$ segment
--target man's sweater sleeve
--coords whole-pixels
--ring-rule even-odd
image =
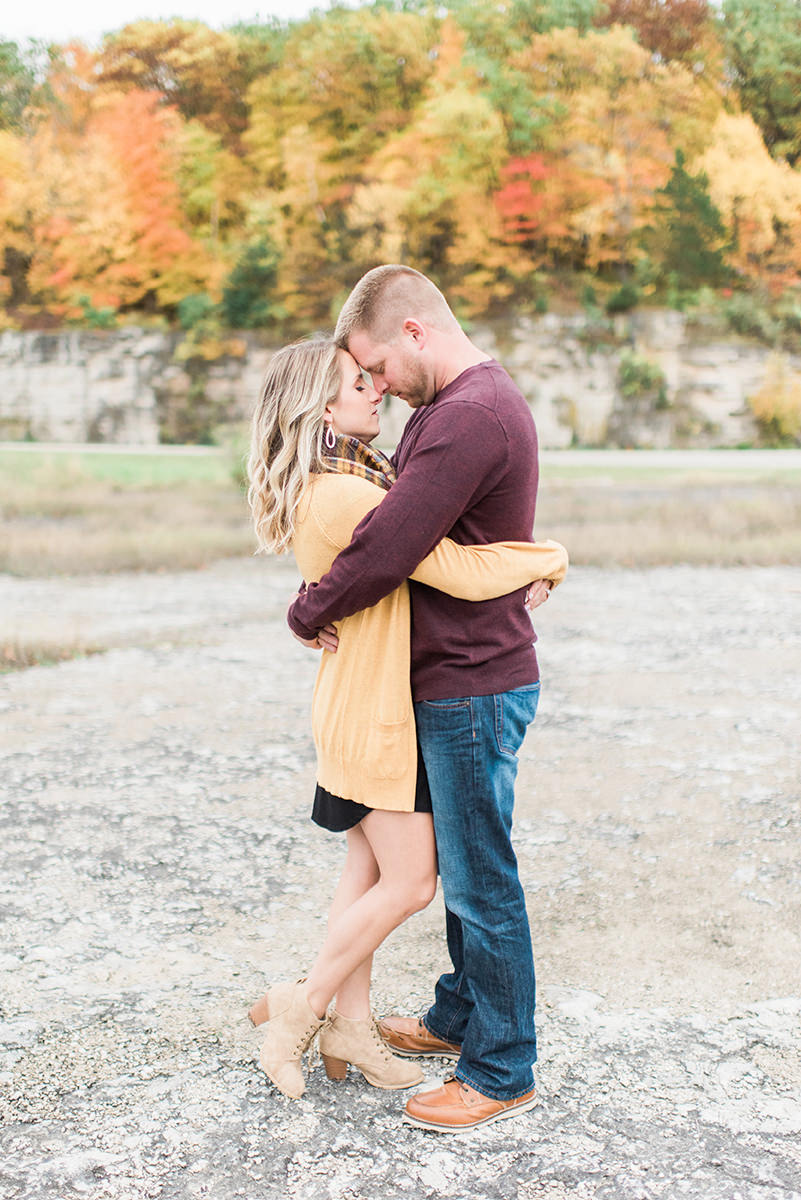
[[[404,470],[383,501],[358,524],[350,543],[336,558],[329,572],[317,583],[312,583],[291,605],[287,618],[291,629],[299,636],[310,640],[325,625],[373,605],[400,585],[443,537],[447,535],[461,515],[490,488],[503,469],[507,452],[505,433],[496,417],[481,406],[468,404],[431,411]]]

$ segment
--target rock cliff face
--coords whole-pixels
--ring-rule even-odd
[[[754,341],[692,327],[681,313],[649,311],[618,318],[612,335],[583,316],[522,317],[514,322],[479,323],[470,331],[477,344],[503,361],[532,406],[543,447],[560,448],[572,445],[667,446],[735,446],[754,441],[757,433],[747,400],[766,381],[771,349]],[[275,347],[249,335],[246,354],[210,362],[179,362],[175,356],[178,334],[128,329],[109,333],[73,331],[0,334],[0,439],[154,444],[161,440],[202,440],[217,423],[247,419],[258,393],[261,377]],[[395,441],[409,412],[401,402],[387,401],[383,432],[386,443]],[[801,371],[801,359],[789,357],[788,367]]]

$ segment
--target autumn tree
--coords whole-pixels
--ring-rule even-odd
[[[691,63],[701,61],[704,45],[713,39],[713,16],[708,0],[607,0],[594,19],[595,26],[604,29],[616,24],[631,27],[642,46],[666,61],[676,59]]]
[[[0,239],[5,280],[0,285],[11,308],[35,308],[42,300],[32,282],[36,264],[44,251],[38,237],[42,224],[57,216],[60,208],[60,181],[64,173],[66,156],[76,149],[84,132],[93,93],[93,54],[83,46],[78,44],[50,48],[40,55],[36,71],[30,59],[28,83],[16,103],[25,103],[12,129],[4,135],[3,162],[0,174]],[[45,72],[37,79],[37,71]]]
[[[797,0],[724,0],[722,15],[723,36],[731,71],[743,104],[760,128],[767,146],[774,157],[784,158],[793,166],[801,155],[801,6]]]
[[[524,155],[537,145],[542,131],[549,123],[552,107],[548,97],[531,88],[527,75],[516,68],[512,59],[530,44],[532,38],[554,28],[571,27],[582,33],[591,28],[593,17],[604,8],[600,0],[501,0],[478,4],[471,0],[452,0],[447,6],[452,20],[464,35],[464,68],[473,73],[477,84],[503,120],[509,149],[512,153]]]
[[[246,141],[248,165],[254,172],[253,199],[283,257],[281,299],[290,314],[302,320],[329,316],[331,306],[344,289],[354,245],[347,212],[351,199],[369,169],[370,155],[410,121],[434,65],[429,53],[435,39],[436,23],[424,16],[375,8],[358,12],[338,10],[326,15],[318,14],[289,31],[282,65],[254,84],[247,95],[252,114]]]
[[[380,148],[365,165],[364,182],[355,192],[347,216],[357,236],[356,260],[360,268],[381,261],[406,261],[436,278],[456,303],[471,311],[480,311],[488,302],[488,289],[494,290],[498,299],[504,295],[506,258],[501,245],[501,221],[493,199],[506,153],[504,131],[500,116],[479,89],[473,74],[464,64],[464,36],[453,22],[444,22],[435,58],[436,66],[423,98],[408,126]]]
[[[709,145],[693,166],[708,177],[710,197],[720,213],[731,240],[730,263],[741,274],[778,290],[797,279],[801,268],[801,175],[786,163],[775,161],[770,155],[759,130],[750,116],[720,113]]]
[[[593,180],[574,167],[569,160],[552,154],[535,153],[526,156],[510,158],[500,171],[500,186],[495,195],[495,203],[501,218],[503,243],[516,247],[517,275],[526,262],[529,273],[541,267],[580,266],[583,256],[582,246],[572,226],[571,218],[584,207],[591,204],[596,191]]]
[[[28,174],[24,141],[9,132],[0,129],[0,302],[14,308],[28,300],[27,274],[33,246],[26,219],[29,208]]]
[[[0,130],[16,130],[20,128],[23,114],[30,101],[35,85],[35,76],[30,57],[25,55],[15,42],[0,42]]]
[[[172,120],[171,150],[174,168],[174,177],[179,189],[181,210],[186,228],[193,236],[201,239],[212,254],[224,256],[226,241],[237,236],[245,217],[248,190],[252,182],[250,174],[239,156],[225,146],[221,137],[210,130],[197,119],[186,122]]]
[[[375,9],[356,12],[337,10],[330,14],[316,14],[289,32],[280,66],[254,83],[248,98],[253,111],[248,142],[251,160],[269,176],[282,138],[293,128],[307,127],[329,161],[362,159],[385,138],[406,124],[434,67],[430,53],[436,41],[436,25],[420,15]]]
[[[234,33],[214,31],[199,21],[175,19],[170,21],[146,20],[137,21],[104,38],[98,61],[98,83],[117,92],[131,89],[154,92],[168,105],[172,105],[187,119],[197,119],[229,145],[234,145],[247,124],[246,91],[256,72],[266,69],[275,62],[269,41],[259,41],[255,50],[252,37],[243,40],[248,53],[242,54],[242,44]],[[275,40],[280,43],[280,32],[275,30]]]
[[[465,35],[467,51],[481,48],[496,61],[525,47],[532,37],[555,28],[571,27],[581,34],[588,31],[597,15],[604,6],[602,0],[491,0],[477,5],[474,0],[450,0],[446,7],[450,15]]]
[[[67,154],[51,143],[50,160],[61,162],[51,181],[51,191],[57,202],[51,215],[43,217],[36,231],[37,248],[31,269],[31,283],[47,300],[69,307],[84,293],[97,308],[172,307],[186,294],[214,284],[212,263],[184,229],[171,149],[176,114],[158,109],[155,95],[133,91],[105,97],[91,116],[79,148]]]
[[[538,36],[513,61],[514,68],[527,72],[531,88],[553,98],[553,116],[542,137],[541,151],[555,171],[554,183],[573,238],[585,246],[587,266],[594,270],[606,266],[627,269],[639,255],[639,233],[649,222],[655,194],[669,179],[676,144],[695,154],[704,146],[720,102],[713,92],[695,87],[693,75],[680,63],[661,63],[636,42],[630,30],[616,26],[605,32],[593,32],[582,37],[569,28]],[[576,189],[576,179],[583,179],[583,186]]]

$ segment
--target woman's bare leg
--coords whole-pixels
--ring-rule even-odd
[[[349,907],[378,882],[379,868],[371,847],[359,823],[347,831],[347,855],[341,876],[331,904],[328,920],[329,931],[335,925]],[[343,1016],[353,1019],[367,1019],[370,1015],[370,987],[373,956],[371,952],[342,982],[336,993],[336,1009]]]
[[[373,810],[360,822],[360,828],[373,854],[379,873],[377,881],[357,899],[331,915],[327,938],[308,977],[306,991],[308,1003],[320,1018],[324,1015],[331,1000],[355,972],[359,971],[388,934],[410,915],[426,906],[433,897],[436,886],[436,856],[432,817],[425,813],[407,813]]]

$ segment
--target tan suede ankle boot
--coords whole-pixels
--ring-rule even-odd
[[[300,981],[280,984],[269,990],[265,998],[267,1007],[266,1036],[260,1051],[260,1063],[267,1076],[284,1095],[296,1099],[301,1097],[306,1089],[300,1059],[324,1023],[309,1006],[304,989],[305,979]]]
[[[375,1017],[359,1020],[344,1017],[334,1010],[320,1035],[320,1052],[328,1078],[332,1080],[346,1079],[348,1062],[358,1068],[369,1084],[386,1089],[403,1089],[419,1083],[423,1080],[423,1073],[417,1065],[394,1056],[379,1033]]]

